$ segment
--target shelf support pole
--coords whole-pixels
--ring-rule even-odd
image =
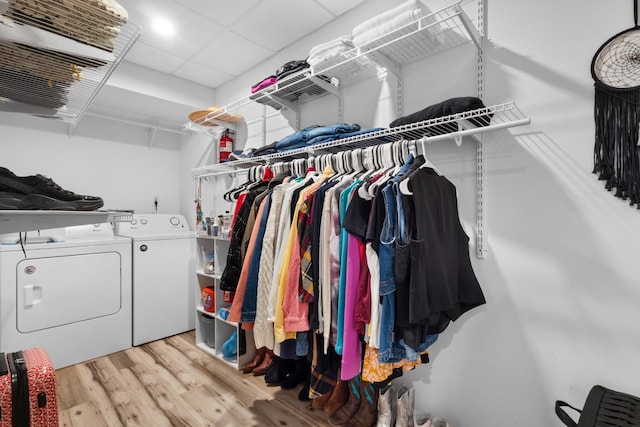
[[[480,133],[476,146],[476,156],[477,160],[476,171],[476,188],[477,192],[476,199],[476,254],[479,259],[486,258],[487,251],[486,212],[484,201],[484,195],[486,188],[484,162],[484,137]],[[478,31],[480,36],[479,40],[480,44],[477,55],[477,95],[479,99],[484,99],[484,51],[486,38],[485,21],[486,13],[485,0],[478,0]]]
[[[267,145],[266,139],[267,117],[267,108],[265,104],[263,104],[262,107],[262,124],[261,122],[262,127],[261,131],[262,139],[262,144],[263,146]]]
[[[343,123],[344,119],[344,100],[343,87],[341,83],[338,88],[339,93],[338,96],[338,121]]]
[[[396,87],[396,111],[397,117],[403,117],[403,83],[402,70],[400,69],[397,74]]]

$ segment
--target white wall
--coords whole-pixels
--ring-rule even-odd
[[[637,327],[640,322],[640,289],[636,264],[640,256],[640,212],[609,194],[591,173],[593,142],[593,90],[589,67],[594,52],[610,36],[632,25],[631,2],[540,0],[536,2],[489,0],[485,103],[489,105],[512,99],[532,121],[530,126],[485,135],[488,251],[486,260],[471,259],[488,303],[464,316],[444,332],[431,349],[431,364],[418,367],[399,380],[416,388],[416,406],[447,417],[455,427],[560,425],[552,411],[555,399],[562,398],[581,406],[591,385],[598,383],[640,396]],[[194,182],[190,169],[207,163],[212,154],[210,139],[196,134],[183,137],[158,131],[152,149],[148,149],[148,132],[143,128],[85,117],[70,137],[65,124],[4,114],[0,116],[2,165],[21,175],[43,173],[67,189],[104,197],[106,208],[151,211],[154,196],[158,196],[160,212],[177,212],[193,217]],[[470,44],[410,66],[404,70],[404,111],[408,113],[448,97],[475,93],[475,52]],[[218,106],[246,96],[250,86],[288,60],[304,58],[311,46],[345,33],[366,18],[399,4],[401,0],[369,0],[316,33],[293,45],[245,75],[215,91]],[[475,217],[475,148],[469,141],[461,149],[446,143],[429,147],[428,156],[459,188],[461,219],[472,236]],[[380,82],[366,82],[345,92],[345,121],[358,122],[364,127],[383,124],[385,116],[375,101],[385,96]],[[328,97],[302,109],[300,126],[334,120],[335,101]],[[219,209],[212,193],[202,210]],[[445,3],[439,0],[428,3],[432,10]],[[473,1],[465,0],[465,8],[473,10]],[[226,186],[232,178],[224,176]]]
[[[536,2],[489,0],[484,102],[488,105],[513,100],[531,120],[530,126],[485,135],[487,186],[485,205],[487,212],[488,252],[486,259],[471,258],[488,303],[468,313],[449,327],[431,349],[431,364],[418,367],[399,380],[416,388],[416,407],[447,417],[454,427],[561,425],[554,415],[554,400],[563,398],[581,407],[591,386],[598,383],[640,396],[637,326],[640,322],[640,284],[636,262],[640,257],[640,213],[604,190],[593,174],[593,90],[589,67],[591,59],[598,47],[612,35],[633,25],[631,2],[541,0]],[[404,112],[409,113],[449,97],[475,94],[475,54],[471,43],[404,69]],[[248,88],[288,60],[304,58],[309,47],[349,31],[355,24],[401,2],[371,0],[248,73],[216,91],[219,103],[223,104],[248,95]],[[472,236],[475,219],[475,145],[467,141],[461,149],[447,143],[429,147],[428,157],[458,186],[462,221]],[[345,121],[371,126],[375,112],[370,101],[372,92],[380,97],[380,86],[369,86],[345,97]],[[330,121],[331,100],[321,99],[322,107],[304,106],[300,125]],[[464,1],[465,9],[474,11],[475,1]],[[446,3],[428,2],[432,10]]]
[[[159,131],[149,149],[150,135],[146,128],[86,116],[70,134],[68,125],[50,120],[4,113],[0,118],[0,152],[2,156],[1,165],[21,176],[39,174],[50,177],[59,185],[78,194],[87,194],[103,197],[106,209],[133,209],[137,213],[152,213],[154,197],[158,196],[158,212],[163,213],[180,213],[180,147],[177,134]]]

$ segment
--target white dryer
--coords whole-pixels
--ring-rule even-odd
[[[135,214],[131,222],[116,223],[115,231],[117,235],[131,238],[133,263],[133,345],[138,345],[195,329],[196,285],[195,267],[196,263],[196,233],[190,229],[183,215],[155,214],[144,215]]]
[[[103,223],[22,233],[22,244],[19,233],[0,235],[0,258],[0,351],[7,352],[38,346],[46,348],[56,369],[126,349],[131,347],[132,328],[131,265],[131,239],[115,236],[110,223]]]

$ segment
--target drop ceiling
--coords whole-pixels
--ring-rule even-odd
[[[128,12],[130,21],[143,27],[143,34],[126,58],[127,61],[213,88],[230,81],[281,50],[293,42],[318,29],[364,0],[246,0],[234,2],[215,0],[118,0]],[[176,25],[174,37],[154,29],[154,19],[164,19]]]
[[[216,104],[214,89],[243,74],[298,40],[314,32],[365,0],[245,0],[237,2],[214,0],[117,0],[129,13],[129,21],[141,27],[143,33],[126,56],[123,62],[96,98],[89,110],[89,115],[126,120],[158,129],[182,131],[190,112]],[[158,93],[153,94],[138,89],[133,77],[146,79],[145,70],[165,77],[163,89],[176,82],[176,87],[185,82],[184,93],[200,93],[198,99],[207,99],[196,103]],[[158,18],[173,23],[175,33],[171,37],[167,31],[157,31],[153,25]]]

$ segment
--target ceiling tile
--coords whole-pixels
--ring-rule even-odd
[[[171,72],[183,64],[185,60],[181,58],[140,42],[139,42],[134,45],[125,58],[128,61],[162,72],[167,73]]]
[[[213,38],[224,30],[223,27],[179,5],[167,0],[144,1],[130,0],[119,1],[128,12],[130,21],[135,23],[143,28],[143,33],[139,41],[156,47],[161,50],[182,58],[188,58],[195,54]],[[157,33],[152,26],[152,21],[157,18],[163,18],[169,20],[175,27],[175,34],[171,37]]]
[[[219,71],[235,76],[239,75],[256,64],[273,55],[274,52],[257,45],[231,32],[226,32],[214,40],[204,49],[197,55],[192,58],[192,61]]]
[[[246,0],[238,2],[227,2],[219,1],[213,2],[210,0],[175,0],[176,3],[206,18],[223,26],[227,26],[232,25],[247,14],[255,7],[259,0]]]
[[[206,66],[198,64],[194,62],[189,62],[175,71],[173,74],[184,79],[199,83],[208,87],[214,88],[232,79],[233,76]]]
[[[363,2],[365,0],[315,0],[331,11],[334,15],[338,16],[342,14],[351,9],[357,5]]]
[[[333,16],[312,0],[271,0],[261,2],[235,24],[231,26],[232,30],[245,37],[269,49],[277,51],[306,35],[332,20]]]

